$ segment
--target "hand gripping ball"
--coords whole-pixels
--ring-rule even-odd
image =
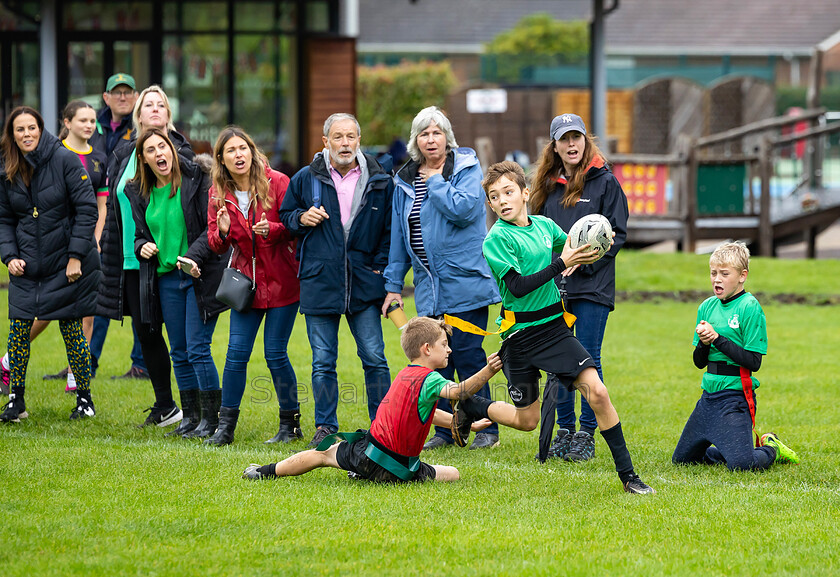
[[[568,234],[569,243],[572,248],[577,248],[586,244],[591,244],[590,250],[598,250],[598,258],[600,259],[611,247],[613,231],[609,221],[606,217],[600,214],[591,214],[581,218],[573,224]]]

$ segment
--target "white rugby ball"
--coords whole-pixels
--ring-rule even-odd
[[[600,214],[590,214],[581,218],[573,224],[568,234],[568,239],[571,247],[575,249],[583,245],[587,244],[591,245],[590,249],[598,250],[598,260],[611,248],[613,230],[609,221],[606,217]]]

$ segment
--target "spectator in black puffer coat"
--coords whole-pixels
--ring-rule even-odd
[[[24,398],[26,370],[29,358],[31,325],[35,319],[58,320],[67,351],[68,361],[76,377],[77,404],[69,418],[76,419],[94,416],[95,411],[90,392],[90,358],[88,345],[82,330],[82,318],[94,314],[101,273],[94,237],[97,214],[96,200],[90,180],[77,155],[63,147],[57,138],[44,130],[43,119],[37,111],[28,107],[18,107],[8,116],[0,143],[0,257],[10,272],[9,305],[10,330],[8,346],[11,374],[11,394],[0,421],[15,422],[27,416]]]

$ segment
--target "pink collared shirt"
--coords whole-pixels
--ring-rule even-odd
[[[345,225],[351,214],[353,198],[358,181],[361,175],[361,168],[358,166],[352,169],[343,177],[334,167],[330,166],[330,174],[334,184],[337,193],[340,209],[340,213],[342,225]]]

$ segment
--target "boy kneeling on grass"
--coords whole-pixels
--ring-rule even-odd
[[[510,327],[499,320],[503,342],[500,352],[512,405],[475,396],[461,402],[454,410],[453,435],[460,445],[474,420],[485,418],[519,430],[534,430],[540,421],[539,386],[542,371],[554,373],[568,390],[578,389],[594,410],[601,434],[611,451],[620,480],[628,493],[643,494],[656,492],[635,473],[617,413],[611,402],[607,389],[599,377],[592,358],[574,336],[564,319],[561,295],[553,278],[569,267],[597,261],[597,252],[587,244],[573,250],[567,242],[567,236],[553,220],[542,216],[528,215],[527,204],[529,193],[522,168],[515,162],[506,161],[491,165],[482,184],[490,206],[499,217],[485,238],[483,252],[502,295],[504,309],[514,313],[514,322]],[[557,387],[545,387],[539,459],[545,462],[552,433],[557,394]],[[555,258],[554,251],[563,253]]]
[[[451,428],[452,414],[436,409],[438,399],[444,398],[456,401],[470,396],[479,390],[501,369],[502,364],[496,352],[490,355],[486,367],[460,384],[447,380],[435,371],[447,366],[449,354],[448,337],[452,329],[441,320],[424,317],[414,317],[406,324],[401,337],[401,346],[411,363],[397,375],[379,408],[369,430],[352,433],[336,433],[325,438],[316,449],[304,451],[277,463],[261,466],[252,463],[243,473],[242,477],[251,480],[301,475],[319,467],[331,467],[349,471],[352,476],[379,482],[436,481],[455,481],[459,479],[459,471],[452,466],[428,465],[418,459],[432,424]],[[473,430],[478,431],[490,425],[489,419],[473,423]]]
[[[762,308],[754,296],[744,290],[749,268],[750,252],[743,243],[734,242],[720,245],[710,256],[710,273],[714,294],[703,302],[698,309],[694,340],[693,360],[698,369],[706,368],[701,385],[703,392],[685,426],[672,458],[674,464],[725,464],[731,470],[763,470],[775,463],[799,463],[796,453],[782,443],[773,432],[762,436],[757,447],[753,446],[752,432],[755,424],[755,391],[760,382],[751,376],[760,367],[762,358],[767,352],[766,320]]]

